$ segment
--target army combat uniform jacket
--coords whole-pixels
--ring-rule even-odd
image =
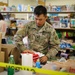
[[[24,24],[24,28],[17,31],[17,32],[14,37],[15,43],[20,51],[22,52],[23,50],[27,50],[27,49],[24,44],[22,40],[25,36],[28,36],[29,44],[29,49],[32,50],[37,51],[35,52],[40,52],[44,54],[48,57],[55,56],[59,49],[59,44],[60,42],[55,30],[48,22],[44,22],[46,23],[41,27],[38,27],[34,21],[33,21],[31,22],[30,22],[25,25]]]

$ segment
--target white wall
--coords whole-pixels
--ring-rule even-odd
[[[46,5],[50,5],[48,4],[55,5],[67,5],[70,4],[68,5],[75,4],[75,0],[46,0]]]
[[[49,5],[51,3],[53,5],[67,5],[70,4],[68,5],[75,4],[75,0],[46,0],[46,5]],[[9,6],[14,5],[23,4],[28,5],[28,4],[36,6],[37,4],[37,0],[9,0]],[[3,1],[4,1],[5,0],[3,0]]]
[[[38,0],[0,0],[0,2],[3,1],[1,2],[6,2],[7,4],[7,1],[9,1],[9,6],[14,5],[18,6],[17,5],[19,4],[23,4],[28,5],[29,4],[35,6],[37,5],[37,2],[36,1]],[[46,5],[52,4],[53,5],[65,5],[69,4],[70,5],[71,4],[75,4],[75,0],[46,0]]]
[[[18,4],[23,4],[28,5],[29,4],[35,6],[37,5],[36,0],[0,0],[0,2],[4,2],[9,4],[9,6],[16,5],[14,6],[18,6]]]
[[[7,3],[7,0],[0,0],[0,2],[4,2]]]
[[[9,6],[14,5],[18,6],[16,5],[20,4],[29,5],[27,4],[31,5],[36,6],[36,0],[9,0]]]

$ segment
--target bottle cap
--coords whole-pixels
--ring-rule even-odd
[[[10,57],[13,57],[13,55],[10,55]]]

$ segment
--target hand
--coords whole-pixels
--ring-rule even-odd
[[[23,53],[28,53],[33,54],[35,53],[31,50],[24,50]]]
[[[48,57],[47,56],[44,56],[40,57],[40,60],[41,64],[45,65],[47,63]]]

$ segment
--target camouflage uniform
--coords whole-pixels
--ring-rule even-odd
[[[34,21],[27,23],[24,27],[23,29],[17,31],[16,35],[14,37],[15,43],[20,51],[27,50],[27,49],[23,43],[22,40],[25,36],[28,36],[29,40],[29,46],[30,50],[32,50],[43,53],[44,54],[48,57],[55,56],[59,49],[59,46],[58,46],[60,42],[55,30],[49,23],[45,22],[44,26],[40,27],[38,27]]]

